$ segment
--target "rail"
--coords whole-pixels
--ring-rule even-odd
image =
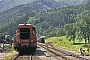
[[[32,55],[24,55],[22,56],[18,55],[12,60],[34,60]]]

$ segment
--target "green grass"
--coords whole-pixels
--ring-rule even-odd
[[[82,47],[86,52],[87,54],[88,52],[87,51],[88,43],[85,47],[84,40],[80,42],[77,40],[76,41],[75,45],[74,43],[73,45],[73,41],[69,41],[68,38],[67,40],[65,36],[61,36],[63,37],[52,37],[45,40],[46,44],[47,42],[51,42],[54,46],[62,48],[69,50],[74,51],[79,53],[80,51],[78,50]]]
[[[15,51],[13,47],[14,46],[12,46],[9,44],[4,44],[4,48],[6,51],[4,52],[8,52],[7,53]]]

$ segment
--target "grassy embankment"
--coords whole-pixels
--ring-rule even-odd
[[[84,40],[80,42],[77,40],[74,41],[77,43],[73,44],[73,41],[69,41],[68,38],[67,40],[65,36],[61,36],[63,37],[52,37],[45,40],[46,44],[47,42],[51,42],[54,46],[62,48],[73,51],[80,53],[80,50],[78,50],[82,47],[85,51],[86,55],[88,52],[87,51],[88,43],[85,47]]]
[[[4,60],[13,60],[14,57],[15,59],[15,56],[19,53],[17,52],[13,51],[15,52],[13,52],[8,56],[3,59]]]

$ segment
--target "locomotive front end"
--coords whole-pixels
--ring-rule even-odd
[[[16,34],[17,32],[16,36],[16,40],[15,38],[16,42],[14,42],[15,44],[14,45],[16,49],[20,52],[22,51],[27,52],[28,52],[32,51],[30,52],[35,51],[36,47],[37,47],[36,34],[36,29],[30,24],[25,24],[27,25],[21,24],[19,24],[18,28]]]

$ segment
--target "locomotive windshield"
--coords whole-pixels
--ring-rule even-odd
[[[30,39],[30,28],[20,28],[20,39]]]

